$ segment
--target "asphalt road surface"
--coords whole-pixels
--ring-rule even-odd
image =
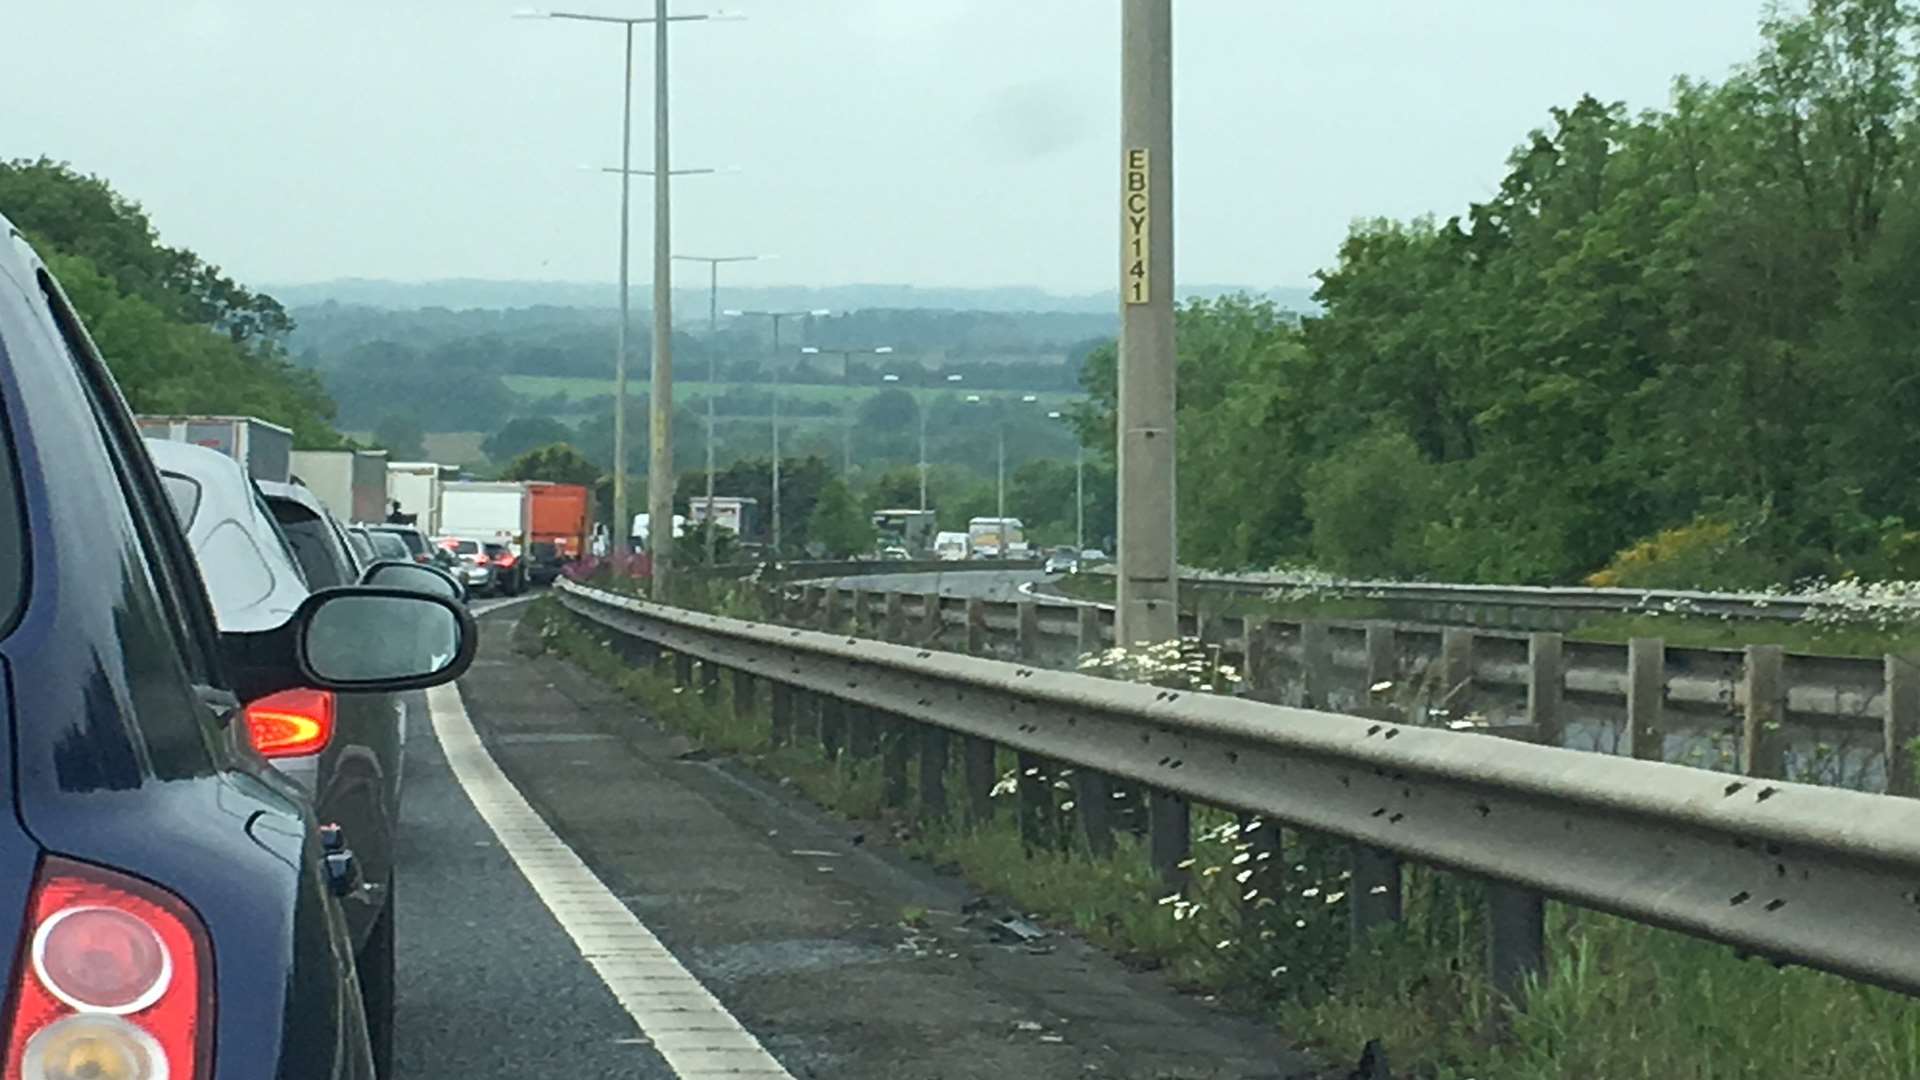
[[[1009,940],[992,925],[1008,911],[958,880],[905,857],[864,825],[837,820],[735,762],[712,757],[636,714],[632,705],[566,664],[512,649],[518,606],[503,606],[484,617],[481,656],[457,689],[437,688],[410,716],[398,889],[398,1075],[407,1080],[715,1076],[850,1080],[1279,1080],[1316,1075],[1270,1028],[1236,1017],[1058,933],[1031,944]]]
[[[970,569],[948,573],[880,574],[839,579],[834,585],[844,588],[858,587],[873,590],[921,594],[936,592],[943,596],[968,597],[999,601],[1017,601],[1030,598],[1018,591],[1021,585],[1043,583],[1053,576],[1038,570],[1008,570]]]

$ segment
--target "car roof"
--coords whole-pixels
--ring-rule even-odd
[[[236,461],[217,451],[181,442],[149,438],[144,441],[158,471],[192,480],[200,489],[200,503],[186,531],[222,631],[255,633],[284,625],[310,592],[272,521],[263,514],[248,474]]]
[[[330,513],[322,502],[304,485],[291,483],[261,480],[256,482],[262,493],[270,499],[295,502],[323,519],[329,517]]]

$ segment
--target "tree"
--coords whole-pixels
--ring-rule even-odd
[[[411,413],[390,413],[374,426],[372,437],[377,445],[386,449],[393,460],[421,460],[427,457],[424,445],[424,433],[417,419]]]
[[[870,550],[875,540],[875,532],[869,518],[856,501],[844,481],[834,477],[824,485],[808,519],[808,545],[822,550],[828,557],[844,558]]]
[[[546,416],[518,417],[507,422],[501,429],[481,442],[481,450],[493,461],[511,460],[533,449],[570,441],[574,435],[573,429],[565,423]]]
[[[503,480],[539,480],[557,483],[577,484],[592,487],[600,482],[600,470],[579,451],[564,443],[558,443],[524,452],[508,464],[502,475]]]

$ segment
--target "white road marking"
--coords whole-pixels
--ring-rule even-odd
[[[551,829],[505,775],[477,736],[457,686],[448,684],[427,692],[431,722],[453,773],[478,812],[561,927],[677,1076],[684,1078],[733,1077],[792,1080],[790,1075],[732,1015],[678,962],[664,946]]]

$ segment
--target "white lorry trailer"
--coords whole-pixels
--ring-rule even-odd
[[[291,456],[293,478],[307,487],[343,523],[379,523],[385,520],[387,513],[388,474],[387,452],[383,450],[326,450],[322,451],[294,451]]]
[[[290,429],[252,417],[173,415],[144,415],[136,418],[142,436],[192,444],[214,449],[243,464],[254,479],[285,482],[290,478],[293,434]]]
[[[451,481],[441,484],[439,526],[434,535],[505,544],[516,556],[524,553],[532,527],[532,503],[526,483],[514,481]]]

